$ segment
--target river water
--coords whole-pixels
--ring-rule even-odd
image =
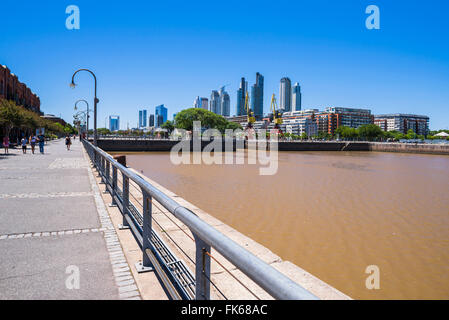
[[[267,247],[284,260],[289,260],[355,299],[449,299],[449,156],[367,152],[279,152],[279,169],[274,176],[260,176],[258,165],[172,165],[168,153],[134,153],[127,156],[128,165],[138,170],[220,220]],[[369,265],[377,265],[380,271],[380,289],[367,290],[365,283],[369,274],[364,272]]]

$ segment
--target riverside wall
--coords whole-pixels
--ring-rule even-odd
[[[430,154],[449,155],[449,144],[425,144],[403,143],[369,143],[369,151],[386,152],[413,153],[422,154]]]
[[[174,146],[182,141],[170,140],[166,140],[124,139],[98,139],[98,147],[108,152],[170,152]],[[234,151],[239,147],[243,147],[243,141],[239,142],[241,146],[234,140],[222,140],[221,143],[222,150],[228,149]],[[193,140],[183,140],[184,148],[189,148],[193,150]],[[201,141],[201,151],[212,142],[210,141]]]
[[[320,141],[278,141],[278,151],[363,151],[392,152],[426,154],[434,154],[449,155],[449,144],[426,144],[404,143],[388,143],[366,142],[348,142],[332,141],[328,142]],[[108,152],[168,152],[181,141],[167,140],[123,139],[98,139],[98,146],[102,149]],[[247,142],[232,140],[234,141],[224,140],[221,143],[222,150],[231,149],[234,151],[239,148],[247,148]],[[193,151],[193,141],[184,141],[186,147]],[[212,142],[209,141],[201,141],[201,151]],[[269,148],[269,143],[267,143],[267,148]]]

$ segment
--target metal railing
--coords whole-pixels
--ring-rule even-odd
[[[87,141],[83,140],[84,146],[112,198],[112,204],[117,205],[123,215],[123,225],[129,227],[142,250],[142,264],[144,268],[153,268],[161,278],[172,298],[177,299],[189,299],[206,300],[210,299],[210,278],[211,248],[213,248],[269,294],[276,299],[289,300],[314,300],[318,298],[298,284],[236,243],[202,220],[193,212],[182,206],[145,180],[140,176],[119,163],[110,155]],[[152,227],[152,212],[153,200],[157,201],[162,207],[188,227],[192,234],[195,242],[195,276],[191,275],[189,270],[182,261],[178,259]],[[135,206],[137,199],[130,200],[130,181],[140,188],[142,194],[141,213]],[[121,181],[117,178],[121,172]]]

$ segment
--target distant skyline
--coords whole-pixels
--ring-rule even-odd
[[[210,97],[211,90],[225,86],[230,98],[230,115],[236,114],[237,94],[243,76],[248,82],[248,92],[254,84],[257,71],[264,76],[264,114],[269,112],[271,95],[275,93],[278,99],[280,78],[287,77],[301,86],[302,109],[338,106],[371,109],[373,114],[408,113],[429,115],[431,129],[449,129],[449,44],[447,40],[449,1],[414,2],[398,0],[332,2],[328,1],[229,1],[225,3],[205,1],[185,2],[181,1],[163,2],[135,1],[130,5],[105,1],[76,0],[81,16],[80,30],[67,30],[65,26],[67,3],[56,1],[22,3],[10,0],[2,0],[2,11],[7,13],[0,21],[0,63],[5,65],[40,97],[42,111],[60,116],[72,123],[75,100],[86,99],[93,108],[93,81],[90,75],[79,73],[76,79],[78,86],[73,90],[68,87],[73,72],[79,68],[90,68],[98,78],[98,119],[104,119],[110,115],[120,115],[121,129],[138,126],[138,112],[144,104],[150,110],[163,103],[171,115],[191,106],[196,96]],[[380,30],[368,30],[365,26],[365,7],[375,3],[380,9]],[[192,19],[193,15],[203,19]]]

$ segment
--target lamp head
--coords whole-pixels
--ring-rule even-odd
[[[73,81],[70,83],[70,86],[73,90],[76,86],[76,85]]]

